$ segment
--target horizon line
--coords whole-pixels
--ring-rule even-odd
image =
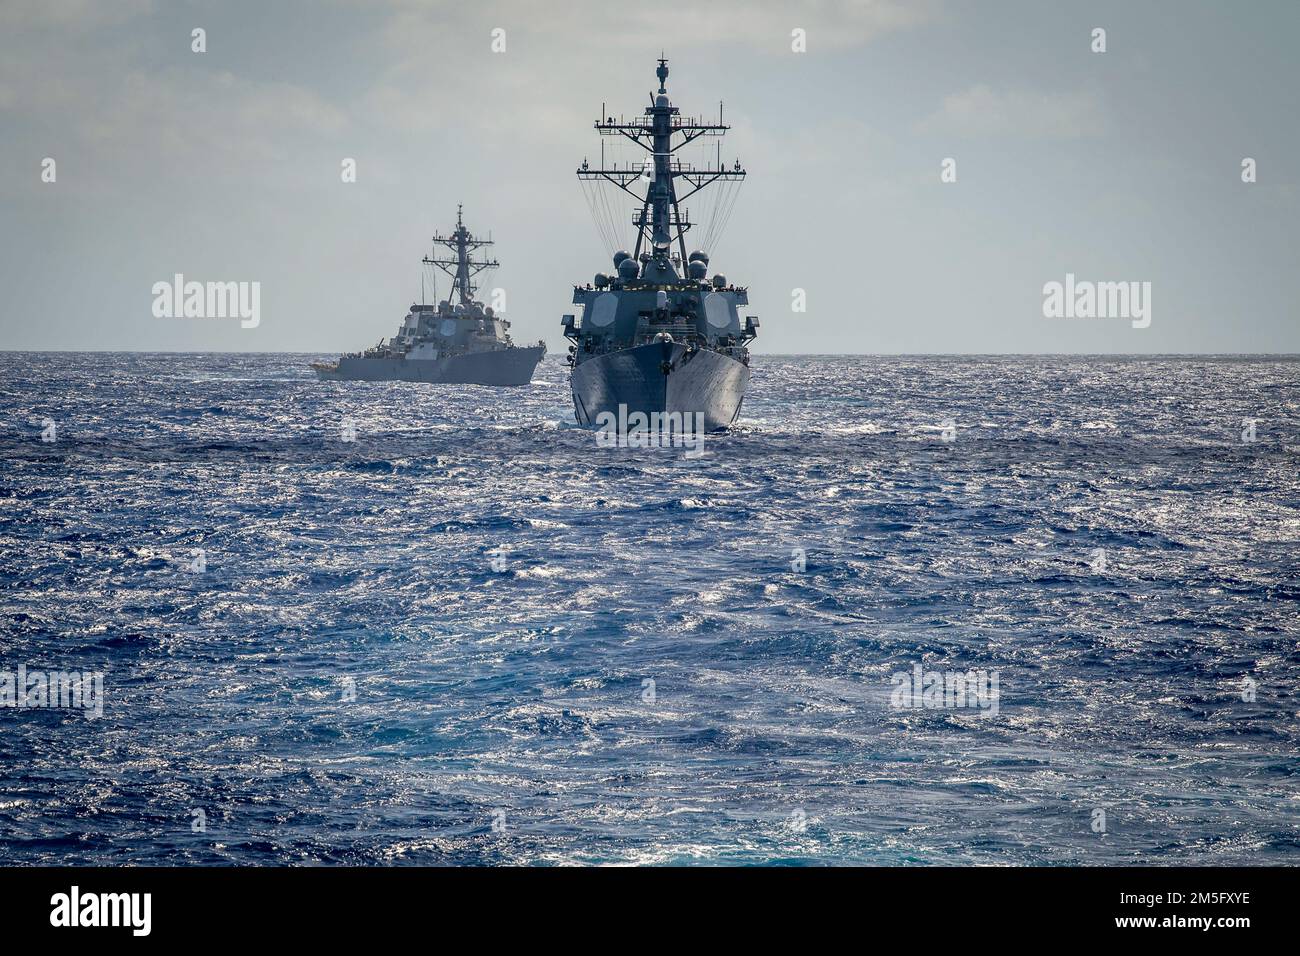
[[[754,357],[934,357],[938,358],[993,357],[1022,358],[1047,357],[1157,358],[1179,357],[1184,358],[1259,357],[1300,359],[1300,352],[845,352],[841,353],[821,352],[752,352]],[[76,349],[0,348],[0,353],[53,355],[62,354],[92,355],[97,354],[214,355],[289,355],[312,356],[340,354],[340,350],[309,351],[275,350],[183,350],[161,349]]]

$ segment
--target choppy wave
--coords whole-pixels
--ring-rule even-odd
[[[693,459],[671,450],[601,449],[573,423],[564,366],[549,358],[526,389],[314,382],[304,355],[1,355],[0,668],[103,671],[103,717],[61,709],[0,709],[0,861],[7,863],[1283,863],[1297,860],[1297,556],[1300,539],[1296,359],[757,358],[742,424]],[[891,677],[919,665],[930,671],[996,671],[1001,693],[996,711],[893,708]]]

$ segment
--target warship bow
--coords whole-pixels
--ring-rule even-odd
[[[602,180],[632,197],[640,206],[631,223],[638,229],[633,253],[620,250],[613,255],[613,274],[597,274],[590,285],[575,287],[572,301],[581,313],[562,317],[563,333],[571,342],[568,358],[575,416],[580,424],[590,426],[639,412],[647,416],[680,414],[689,420],[702,421],[707,431],[725,429],[738,419],[749,377],[748,343],[756,337],[759,324],[756,316],[740,317],[739,309],[748,305],[747,291],[711,269],[707,251],[686,252],[685,234],[693,227],[684,201],[712,184],[743,180],[745,173],[739,162],[724,168],[719,152],[716,167],[698,168],[677,158],[678,150],[702,137],[722,137],[728,129],[719,112],[718,123],[682,117],[667,95],[668,61],[660,57],[656,73],[660,87],[642,116],[626,121],[603,115],[594,126],[602,136],[622,137],[647,152],[643,163],[593,167],[585,161],[576,171],[580,180]]]

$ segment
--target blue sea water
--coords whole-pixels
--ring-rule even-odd
[[[66,709],[0,708],[0,864],[786,863],[791,864],[1280,864],[1300,861],[1299,359],[757,357],[741,425],[694,458],[666,449],[603,449],[573,424],[565,366],[549,357],[526,389],[314,382],[304,355],[0,354],[0,669],[103,671],[103,716]],[[997,708],[895,708],[893,674],[982,670],[998,675]]]

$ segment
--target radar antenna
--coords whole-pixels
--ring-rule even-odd
[[[472,279],[483,271],[499,267],[500,263],[494,259],[475,260],[472,256],[473,250],[495,244],[492,239],[478,239],[464,227],[462,214],[463,204],[458,204],[457,229],[449,236],[436,235],[431,238],[435,245],[445,246],[454,252],[455,258],[424,257],[422,263],[436,266],[452,278],[454,293],[461,305],[468,306],[473,300],[473,296],[477,288]]]
[[[580,180],[606,180],[640,203],[640,211],[633,216],[632,224],[639,229],[633,258],[639,258],[644,244],[648,244],[654,255],[666,257],[674,242],[679,246],[681,261],[687,260],[684,236],[693,224],[680,204],[710,184],[722,180],[743,180],[746,174],[737,159],[732,168],[724,168],[719,154],[716,167],[698,168],[673,157],[678,150],[702,136],[722,137],[730,127],[722,123],[721,106],[717,123],[691,118],[682,118],[667,96],[666,81],[669,74],[667,59],[660,56],[655,74],[659,81],[659,89],[643,116],[625,122],[603,115],[594,125],[601,136],[622,136],[646,150],[650,155],[644,165],[628,164],[593,169],[585,160],[576,172]],[[679,179],[690,186],[689,191],[679,195],[675,182]],[[644,195],[633,188],[636,183],[649,180]]]

